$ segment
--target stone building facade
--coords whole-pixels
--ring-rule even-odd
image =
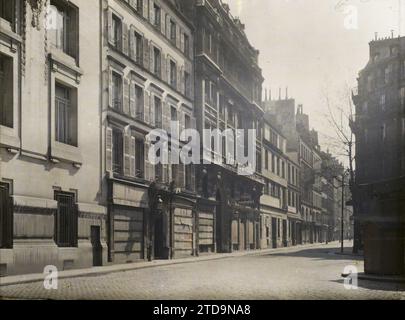
[[[260,199],[262,229],[261,248],[270,248],[285,247],[290,244],[289,229],[289,221],[287,215],[289,208],[292,202],[291,195],[289,195],[288,181],[287,177],[288,159],[286,155],[286,148],[287,142],[285,138],[276,127],[274,120],[267,114],[264,118],[262,125],[263,148],[262,153],[262,173],[265,183],[263,194]]]
[[[60,270],[101,265],[107,261],[106,229],[106,209],[101,205],[100,126],[100,97],[99,93],[100,43],[94,35],[99,33],[98,9],[100,1],[68,1],[56,0],[42,1],[2,0],[0,15],[0,201],[1,230],[0,265],[2,274],[42,272],[45,265],[54,265]]]
[[[197,121],[197,128],[201,134],[204,129],[218,129],[222,132],[226,129],[254,129],[259,133],[259,121],[263,112],[261,105],[261,89],[263,78],[258,63],[258,51],[250,45],[244,31],[244,26],[239,19],[232,17],[228,6],[217,0],[207,0],[205,1],[183,1],[187,7],[189,17],[195,23],[195,113]],[[199,251],[204,252],[229,252],[235,250],[255,249],[259,247],[260,231],[260,209],[259,202],[264,182],[258,173],[248,176],[239,175],[236,161],[226,162],[227,148],[223,147],[220,152],[213,155],[214,163],[198,166],[196,175],[198,199],[197,209],[203,229],[199,229],[200,239]],[[257,160],[261,158],[261,137],[256,135]],[[259,164],[255,169],[260,170],[260,161],[256,160]],[[205,154],[203,148],[201,154]]]
[[[107,200],[108,218],[109,262],[123,263],[146,259],[166,259],[193,255],[197,253],[197,226],[194,166],[190,165],[171,163],[151,164],[149,151],[156,140],[147,136],[152,130],[161,129],[170,134],[169,152],[173,152],[184,144],[179,135],[182,130],[195,127],[194,112],[193,53],[193,26],[185,16],[180,5],[175,1],[144,0],[140,1],[105,0],[102,10],[103,29],[102,72],[103,111],[102,115],[103,131],[103,191]],[[176,121],[179,125],[171,132],[170,121]]]
[[[353,98],[356,108],[356,116],[352,120],[352,127],[356,136],[356,178],[354,198],[356,224],[360,224],[364,244],[365,272],[379,274],[405,274],[405,268],[404,216],[405,210],[405,82],[405,37],[379,39],[370,42],[370,58],[365,68],[360,72],[358,80],[358,87],[353,94]]]

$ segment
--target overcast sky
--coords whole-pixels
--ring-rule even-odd
[[[381,37],[390,36],[393,29],[396,37],[400,31],[405,36],[405,0],[223,0],[230,4],[232,15],[239,16],[246,27],[246,33],[251,44],[260,50],[260,63],[265,81],[264,86],[272,89],[273,97],[278,98],[278,88],[283,87],[282,96],[285,97],[285,87],[289,87],[289,96],[295,98],[296,102],[304,104],[304,112],[310,114],[310,125],[324,134],[333,135],[334,133],[324,116],[328,112],[322,100],[325,95],[322,93],[325,87],[330,91],[342,91],[346,84],[355,87],[358,73],[367,63],[369,50],[368,43],[375,38],[375,31]],[[321,142],[326,149],[325,135],[320,135]],[[350,19],[357,10],[357,19]]]

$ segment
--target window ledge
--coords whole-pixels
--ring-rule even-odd
[[[50,61],[51,59],[52,71],[61,71],[65,70],[65,72],[67,72],[73,75],[75,79],[79,84],[80,80],[80,79],[83,74],[83,70],[76,65],[76,59],[66,54],[62,51],[61,50],[54,47],[51,47],[51,48],[49,56]]]
[[[11,128],[0,125],[0,145],[2,146],[9,147],[13,149],[20,149],[20,139],[16,136],[14,128]]]
[[[16,33],[12,30],[11,23],[4,19],[0,18],[0,33],[2,33],[19,42],[23,41],[22,40],[21,36]]]
[[[69,162],[73,163],[76,167],[80,167],[81,166],[83,162],[82,155],[80,148],[55,141],[52,144],[51,159],[52,157],[53,162],[58,163],[59,161],[64,162]]]

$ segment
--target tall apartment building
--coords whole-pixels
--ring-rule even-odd
[[[379,39],[370,42],[370,58],[366,66],[359,74],[357,90],[353,94],[353,98],[356,108],[356,115],[352,122],[352,127],[356,136],[356,187],[354,196],[355,214],[356,223],[360,223],[364,244],[365,272],[380,274],[405,274],[405,253],[404,231],[405,207],[405,37]]]
[[[293,179],[291,175],[291,163],[286,154],[286,149],[287,141],[276,124],[275,119],[266,114],[262,123],[262,138],[263,144],[262,155],[262,173],[265,183],[263,194],[260,199],[261,215],[261,233],[262,235],[261,248],[269,248],[285,247],[290,244],[290,230],[289,225],[288,212],[297,209],[298,200],[298,196],[296,192],[290,190],[289,185]],[[295,181],[297,171],[293,171]],[[288,170],[290,164],[290,176],[288,177]]]
[[[100,182],[100,97],[99,93],[100,43],[95,35],[99,34],[98,1],[59,0],[41,1],[0,0],[0,228],[0,274],[43,272],[44,265],[54,265],[60,270],[97,265],[107,262],[106,240],[105,207],[101,205]]]
[[[193,98],[194,94],[193,49],[193,26],[178,1],[142,0],[134,1],[106,0],[102,9],[103,29],[103,52],[102,63],[103,83],[102,87],[103,97],[102,112],[103,134],[103,190],[107,200],[108,220],[109,260],[116,263],[157,258],[168,259],[196,254],[198,242],[196,238],[197,218],[195,208],[196,198],[194,192],[195,178],[193,165],[169,163],[151,164],[149,150],[156,141],[146,137],[154,129],[164,129],[170,136],[170,152],[174,152],[176,146],[182,146],[186,141],[180,141],[179,134],[183,129],[195,127]],[[171,132],[170,121],[179,122],[176,132]]]
[[[260,172],[261,156],[261,141],[258,123],[263,113],[261,106],[261,86],[263,81],[261,70],[258,65],[258,51],[250,45],[244,30],[244,26],[239,19],[232,17],[227,5],[218,0],[181,1],[187,6],[188,14],[196,27],[195,40],[195,111],[197,122],[197,128],[201,134],[204,129],[218,129],[222,131],[226,129],[254,129],[258,132],[256,147],[258,165],[256,169]],[[214,154],[215,163],[199,166],[197,170],[197,190],[200,197],[197,203],[199,219],[199,248],[201,252],[211,251],[228,252],[235,250],[254,249],[259,247],[260,229],[260,208],[259,201],[263,186],[262,178],[257,174],[246,176],[239,175],[236,162],[226,163],[227,148],[223,147],[221,154]]]
[[[329,215],[325,209],[323,204],[322,183],[322,166],[323,162],[320,147],[318,141],[318,133],[314,130],[309,128],[309,116],[304,114],[302,105],[295,106],[295,100],[287,97],[282,100],[280,91],[280,98],[276,100],[265,100],[264,107],[268,116],[275,119],[287,141],[286,154],[290,162],[290,166],[294,167],[299,171],[299,175],[295,180],[295,184],[290,184],[290,192],[298,193],[299,198],[298,203],[298,210],[291,215],[289,225],[291,229],[290,237],[292,242],[297,243],[309,243],[326,241],[329,227],[327,215]],[[296,238],[293,240],[292,235]]]

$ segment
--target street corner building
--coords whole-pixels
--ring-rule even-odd
[[[365,272],[373,274],[386,275],[405,274],[405,99],[405,37],[377,38],[370,43],[370,58],[365,68],[359,73],[358,86],[353,93],[353,98],[356,108],[356,114],[351,123],[352,128],[356,136],[356,195],[354,204],[357,212],[355,220],[359,227],[364,245]]]
[[[0,269],[2,275],[8,274],[42,272],[45,265],[54,265],[59,269],[80,268],[105,263],[107,255],[106,232],[106,208],[101,204],[100,181],[101,164],[100,159],[100,92],[99,88],[100,48],[98,36],[100,28],[97,16],[93,16],[99,6],[99,1],[46,1],[53,13],[54,25],[48,29],[44,24],[50,11],[45,10],[45,1],[0,0],[0,9],[0,206],[1,220],[0,243]]]
[[[286,92],[286,99],[263,96],[263,75],[258,63],[260,52],[250,44],[240,19],[232,16],[229,6],[218,0],[71,0],[0,0],[0,276],[43,272],[45,266],[54,265],[60,270],[160,259],[170,259],[236,251],[264,249],[335,240],[342,232],[340,225],[350,230],[350,213],[344,217],[345,224],[338,223],[339,199],[333,176],[328,176],[328,163],[340,164],[330,153],[320,150],[317,131],[309,129],[309,118]],[[189,143],[178,134],[185,129],[196,129],[202,138],[204,129],[232,130],[245,129],[245,143],[249,129],[256,133],[255,172],[241,176],[238,163],[229,158],[228,143],[217,149],[214,138],[207,153],[205,143],[200,145],[201,160],[198,164],[168,163],[153,164],[148,158],[153,142],[146,137],[156,128],[170,133],[169,153]],[[177,135],[172,133],[171,121],[179,122]],[[233,147],[239,142],[233,134]]]

